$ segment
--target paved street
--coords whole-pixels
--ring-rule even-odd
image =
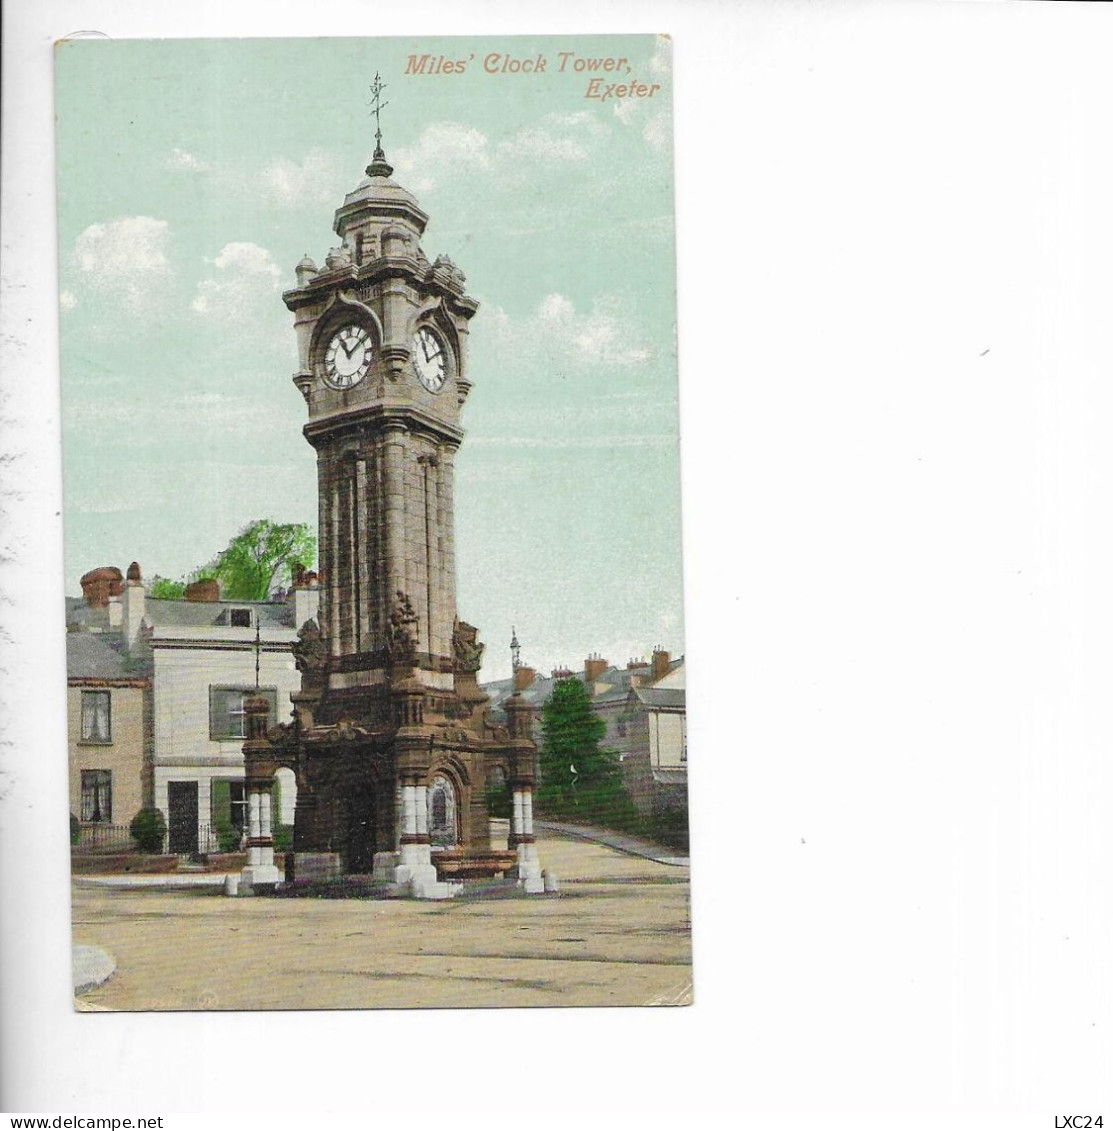
[[[252,1009],[686,1004],[691,998],[688,869],[626,855],[602,845],[542,831],[540,845],[544,866],[560,876],[561,894],[523,898],[461,898],[443,903],[317,899],[227,899],[210,889],[159,891],[73,885],[74,942],[101,947],[114,957],[117,969],[110,980],[79,999],[87,1007],[120,1010],[169,1009]]]

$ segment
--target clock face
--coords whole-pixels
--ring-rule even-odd
[[[422,385],[431,392],[438,392],[444,384],[447,376],[447,360],[446,349],[437,335],[427,327],[422,327],[414,334],[412,348],[415,371]]]
[[[350,388],[362,381],[371,365],[374,350],[368,329],[354,324],[342,328],[334,334],[328,345],[324,360],[324,375],[327,382],[333,386],[341,389]]]

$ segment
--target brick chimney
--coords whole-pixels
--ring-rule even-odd
[[[607,661],[601,657],[598,653],[593,653],[585,660],[584,671],[584,678],[586,683],[592,683],[599,678],[609,665]]]
[[[573,675],[572,671],[565,667],[552,669],[551,677],[555,680],[567,679]]]
[[[83,595],[86,605],[93,607],[106,607],[109,603],[110,597],[119,597],[123,588],[123,575],[118,568],[105,566],[87,572],[80,580]]]
[[[639,659],[632,659],[628,661],[627,670],[630,674],[630,680],[631,686],[638,687],[645,686],[649,680],[651,672],[650,665],[647,661]]]
[[[535,669],[521,664],[515,671],[514,676],[514,689],[515,693],[523,691],[533,684],[536,678],[537,673]]]
[[[670,653],[659,646],[653,650],[651,663],[652,669],[652,681],[655,683],[669,673]]]
[[[203,579],[186,584],[184,596],[187,601],[196,602],[215,602],[220,600],[220,582],[216,579]]]
[[[294,569],[293,584],[286,598],[287,602],[293,609],[295,628],[300,629],[308,620],[318,618],[320,592],[318,574],[313,571],[308,571],[299,565]]]

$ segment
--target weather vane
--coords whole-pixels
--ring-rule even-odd
[[[371,110],[376,119],[376,147],[374,157],[377,161],[383,159],[384,155],[381,144],[382,139],[380,113],[390,103],[381,101],[382,93],[387,84],[382,82],[379,72],[376,73],[370,89],[372,95]]]

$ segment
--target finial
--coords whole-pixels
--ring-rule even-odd
[[[516,673],[520,666],[520,645],[516,635],[516,628],[512,627],[512,639],[510,644],[512,655],[512,670]]]
[[[376,145],[372,162],[365,171],[368,176],[381,176],[388,177],[393,173],[393,168],[386,160],[381,143],[382,139],[380,113],[389,103],[381,101],[381,95],[387,84],[381,81],[380,75],[377,71],[370,89],[372,95],[371,110],[376,119]]]

